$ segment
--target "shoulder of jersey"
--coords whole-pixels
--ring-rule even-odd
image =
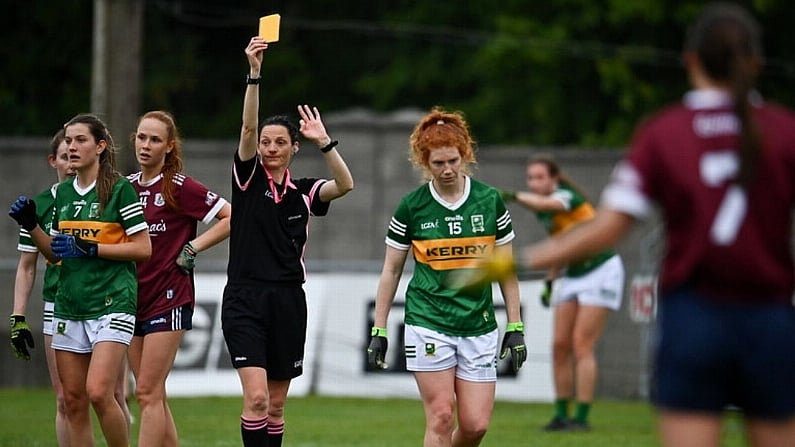
[[[172,177],[172,182],[176,184],[181,186],[185,181],[187,177],[185,174],[181,173],[177,173]]]

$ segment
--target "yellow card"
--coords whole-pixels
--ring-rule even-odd
[[[277,42],[279,39],[280,17],[279,13],[270,15],[259,18],[259,35],[266,42]]]

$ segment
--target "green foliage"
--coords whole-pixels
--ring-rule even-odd
[[[281,41],[270,46],[263,63],[262,114],[293,113],[298,102],[317,105],[325,112],[363,106],[383,112],[405,107],[431,108],[434,104],[466,112],[477,139],[484,144],[578,145],[596,147],[625,145],[637,121],[652,111],[681,97],[688,85],[679,59],[684,29],[704,3],[696,0],[558,0],[550,3],[507,0],[498,5],[488,2],[377,2],[357,0],[346,2],[272,2],[268,11],[256,0],[236,2],[234,7],[209,0],[189,2],[145,1],[142,108],[172,110],[186,138],[235,138],[238,132],[246,63],[242,48],[256,29],[256,17],[277,10],[283,17]],[[91,66],[92,2],[39,2],[18,2],[6,12],[6,38],[0,52],[3,80],[0,84],[0,135],[48,135],[69,117],[88,108]],[[764,27],[767,64],[759,85],[762,95],[795,106],[795,40],[789,38],[795,10],[786,0],[755,0],[747,2]]]
[[[289,398],[286,408],[286,426],[285,445],[295,446],[352,447],[413,447],[421,444],[424,424],[422,403],[413,399],[364,399],[319,397]],[[544,433],[540,428],[552,416],[552,404],[497,402],[483,446],[523,445],[569,447],[585,445],[620,447],[650,446],[658,444],[653,414],[648,404],[637,402],[597,401],[592,409],[590,421],[595,430],[589,433]],[[239,417],[242,399],[236,397],[224,398],[171,398],[169,402],[177,425],[181,445],[185,447],[231,447],[240,445]],[[40,447],[54,445],[54,396],[50,390],[0,389],[0,401],[14,404],[0,406],[0,445],[8,447]],[[737,417],[728,417],[724,424],[723,447],[743,446],[742,426]],[[105,446],[98,424],[94,417],[96,447]],[[138,423],[132,426],[134,446],[137,438]],[[137,405],[131,407],[137,421],[139,417]]]

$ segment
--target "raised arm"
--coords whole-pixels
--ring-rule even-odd
[[[329,202],[346,194],[353,189],[354,183],[352,175],[346,164],[330,138],[322,122],[318,108],[306,105],[299,105],[298,110],[300,117],[300,130],[303,136],[316,144],[323,153],[332,176],[332,180],[322,185],[319,192],[320,199],[325,202]]]
[[[516,202],[529,209],[535,211],[546,212],[565,211],[566,207],[563,202],[556,198],[551,196],[539,194],[527,191],[517,191],[515,194],[515,198]]]
[[[245,53],[250,66],[243,104],[242,123],[240,139],[238,150],[238,156],[243,161],[248,160],[256,156],[259,135],[257,134],[259,105],[259,84],[263,51],[269,46],[260,37],[256,36],[251,38],[249,43],[245,49]]]
[[[536,269],[547,268],[564,265],[573,260],[580,259],[611,247],[618,243],[620,239],[630,231],[635,221],[632,216],[605,208],[600,208],[593,219],[578,225],[571,230],[563,234],[532,245],[523,250],[521,254],[521,264],[526,268]]]

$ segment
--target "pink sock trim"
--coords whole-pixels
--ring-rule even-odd
[[[268,416],[260,418],[254,419],[246,418],[241,416],[241,425],[244,430],[251,431],[261,430],[268,427]]]
[[[283,434],[284,432],[284,428],[285,424],[283,420],[282,422],[278,423],[272,423],[268,425],[268,434],[270,435]]]

